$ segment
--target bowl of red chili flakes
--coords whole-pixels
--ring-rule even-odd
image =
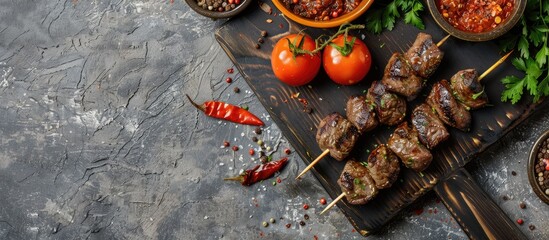
[[[273,3],[282,14],[294,21],[305,26],[317,28],[327,28],[338,27],[345,23],[349,23],[363,14],[372,4],[375,0],[343,0],[344,4],[340,4],[342,1],[330,0],[271,0]],[[322,4],[318,4],[319,1],[322,1]]]
[[[508,32],[520,19],[526,7],[527,0],[427,0],[427,6],[436,23],[443,29],[451,35],[459,39],[478,42],[492,40]]]

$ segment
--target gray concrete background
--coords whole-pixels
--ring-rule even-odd
[[[283,149],[291,148],[237,71],[230,75],[226,70],[234,66],[214,39],[213,32],[222,22],[211,20],[192,12],[183,1],[14,1],[0,0],[0,239],[314,239],[361,239],[337,207],[321,217],[319,198],[328,197],[316,179],[309,176],[297,184],[293,179],[304,166],[297,154],[289,154],[290,162],[279,177],[282,181],[273,187],[273,179],[248,187],[221,180],[257,164],[258,160],[248,154],[248,149],[258,147],[251,139],[254,135],[266,142],[274,159],[285,156]],[[520,227],[531,239],[548,239],[549,233],[546,224],[549,206],[539,201],[529,187],[525,170],[527,153],[536,137],[549,127],[549,112],[541,111],[475,160],[468,168],[479,183],[512,219],[523,218],[526,223]],[[399,215],[373,239],[463,239],[468,238],[432,192]],[[188,94],[199,102],[216,99],[239,105],[246,105],[266,122],[262,135],[254,134],[254,128],[207,118],[187,102],[183,94]],[[236,152],[222,146],[224,139],[242,149]],[[264,228],[262,222],[273,218],[277,221]],[[526,210],[518,207],[520,200],[527,204]],[[225,82],[227,77],[234,79],[232,85]],[[233,93],[233,87],[241,88],[240,93]],[[527,228],[530,223],[537,227],[532,231]],[[311,207],[303,210],[303,203]]]

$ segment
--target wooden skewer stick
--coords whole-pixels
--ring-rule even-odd
[[[318,162],[325,156],[330,152],[329,149],[327,149],[320,155],[304,169],[296,178],[296,180],[298,179],[313,167]]]
[[[438,47],[439,47],[444,44],[444,42],[452,35],[448,35],[442,39],[436,44],[437,46]]]
[[[479,76],[478,80],[480,81],[487,75],[496,68],[504,62],[513,52],[513,50],[510,51],[510,52],[505,55],[501,58],[489,68]]]
[[[342,193],[327,206],[320,214],[321,215],[325,212],[332,208],[333,206],[345,196],[346,196],[346,193],[344,192]]]

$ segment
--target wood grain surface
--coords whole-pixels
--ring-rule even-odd
[[[291,87],[283,84],[277,80],[272,72],[270,64],[270,53],[276,41],[289,33],[295,33],[302,30],[314,37],[331,33],[336,29],[325,30],[305,28],[285,18],[273,7],[273,14],[269,14],[261,10],[256,4],[252,4],[245,15],[227,22],[216,31],[216,38],[240,71],[263,105],[305,162],[309,163],[322,152],[318,147],[315,140],[316,126],[323,117],[332,112],[345,113],[345,102],[350,95],[363,93],[369,86],[372,81],[380,79],[386,63],[393,52],[403,52],[407,50],[420,30],[398,22],[393,31],[374,36],[364,31],[356,31],[352,33],[362,38],[369,47],[373,58],[373,68],[362,83],[352,86],[340,86],[332,83],[322,71],[314,81],[304,87]],[[365,205],[359,206],[349,204],[342,200],[338,205],[358,231],[365,236],[374,232],[384,225],[398,212],[431,189],[443,178],[469,162],[474,156],[488,147],[532,113],[540,105],[532,105],[525,102],[513,105],[499,101],[503,87],[499,80],[508,74],[520,75],[508,61],[484,79],[485,89],[491,102],[490,106],[472,112],[472,127],[470,132],[465,133],[455,129],[450,129],[451,138],[433,151],[434,161],[427,170],[419,174],[407,169],[401,171],[399,179],[390,189],[382,190],[376,199]],[[423,91],[420,97],[409,104],[408,111],[423,101],[434,82],[443,79],[448,79],[460,69],[475,68],[481,73],[503,55],[499,50],[495,42],[472,43],[450,38],[441,48],[446,53],[442,63]],[[336,181],[344,164],[328,157],[315,166],[313,172],[328,193],[333,199],[341,193]],[[382,126],[363,135],[357,144],[352,156],[360,160],[366,160],[370,150],[378,144],[386,142],[393,128]],[[446,35],[426,13],[424,19],[427,28],[423,31],[432,35],[436,42]],[[296,94],[307,101],[313,112],[309,114],[303,111],[303,103],[291,96]],[[254,47],[263,29],[269,34],[258,50]],[[365,23],[364,18],[360,18],[354,23]]]

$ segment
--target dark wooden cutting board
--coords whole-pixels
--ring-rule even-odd
[[[318,147],[315,140],[316,126],[323,117],[332,112],[338,112],[344,115],[346,99],[351,95],[363,93],[373,81],[381,78],[383,69],[392,53],[406,51],[420,30],[399,22],[394,30],[380,35],[373,35],[363,31],[354,31],[354,35],[362,38],[369,47],[373,58],[373,67],[364,81],[355,86],[340,86],[331,82],[322,70],[318,77],[306,87],[290,87],[277,80],[272,72],[270,62],[270,53],[275,43],[286,34],[303,30],[314,37],[333,32],[337,29],[324,30],[305,28],[280,15],[271,2],[273,14],[269,15],[253,3],[243,15],[230,20],[216,31],[216,38],[243,76],[283,133],[307,165],[322,152]],[[379,229],[401,210],[433,188],[439,181],[467,163],[476,155],[495,142],[507,132],[531,114],[538,106],[524,102],[514,105],[500,102],[500,96],[503,89],[500,79],[507,75],[522,75],[507,61],[482,81],[492,105],[472,112],[473,121],[471,131],[466,133],[451,128],[451,138],[433,151],[434,161],[428,169],[420,174],[403,168],[397,182],[389,189],[382,190],[378,196],[368,204],[359,206],[340,201],[338,205],[357,230],[365,236]],[[442,63],[423,91],[423,95],[408,105],[408,111],[424,100],[433,82],[443,79],[448,79],[460,69],[475,68],[481,73],[502,56],[495,42],[472,43],[451,38],[440,48],[446,53]],[[326,157],[312,171],[332,198],[337,197],[341,192],[336,182],[345,163]],[[368,152],[378,144],[385,143],[394,128],[380,126],[375,130],[362,136],[352,156],[360,160],[367,160]],[[436,42],[447,34],[438,27],[426,12],[423,17],[426,27],[424,31],[432,35]],[[307,101],[313,112],[307,113],[303,111],[303,103],[291,96],[298,93],[299,97]],[[254,47],[263,29],[269,34],[258,50]],[[364,18],[360,18],[353,23],[365,23]],[[309,173],[303,177],[311,177]]]

